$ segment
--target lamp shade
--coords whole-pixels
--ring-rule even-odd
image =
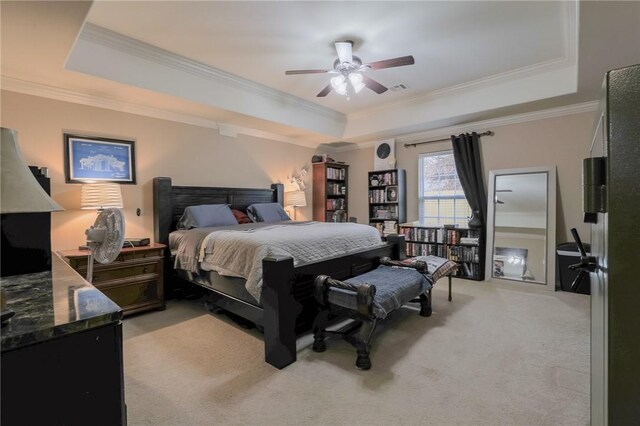
[[[290,191],[285,193],[285,201],[284,199],[285,206],[302,207],[307,206],[305,192],[303,191]]]
[[[44,212],[60,211],[64,209],[55,202],[42,188],[25,163],[17,143],[17,135],[15,131],[7,128],[1,128],[0,171],[0,213],[21,213]]]
[[[81,186],[81,209],[95,209],[118,208],[122,208],[123,204],[120,185],[113,183],[88,183]]]

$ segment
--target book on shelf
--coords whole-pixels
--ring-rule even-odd
[[[346,175],[345,169],[341,168],[339,168],[327,167],[326,174],[327,172],[327,179],[342,180],[344,180]]]
[[[394,171],[383,173],[370,173],[369,180],[370,186],[376,186],[397,185],[397,173]]]
[[[406,244],[406,255],[410,257],[432,255],[446,258],[456,262],[459,266],[455,276],[462,278],[479,279],[483,276],[481,261],[484,249],[481,245],[479,229],[432,227],[400,226],[400,232],[405,236]]]
[[[397,234],[397,225],[395,221],[384,221],[383,226],[383,230],[382,232],[383,236],[389,236],[387,235]]]
[[[467,245],[478,245],[479,243],[479,237],[461,237],[460,240],[460,244]]]
[[[381,235],[385,237],[389,235],[397,234],[397,223],[392,220],[388,221],[371,223],[369,225],[376,228]]]
[[[369,203],[384,203],[388,202],[387,199],[386,191],[383,189],[379,189],[375,190],[369,190]]]
[[[326,209],[329,210],[341,210],[345,209],[345,199],[343,198],[339,198],[337,199],[327,199],[326,204]]]
[[[346,187],[344,184],[332,183],[327,183],[327,195],[345,195],[346,193]]]
[[[425,228],[403,227],[402,231],[405,236],[405,239],[413,241],[420,241],[436,243],[444,243],[444,234],[443,229],[439,228]]]
[[[397,218],[398,214],[398,206],[373,206],[370,213],[372,218],[381,219],[393,219]]]

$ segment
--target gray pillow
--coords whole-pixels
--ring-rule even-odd
[[[186,229],[218,226],[231,225],[237,225],[237,221],[230,208],[227,204],[211,204],[209,205],[199,205],[186,207],[180,219],[177,224],[177,229]]]
[[[250,218],[256,222],[273,222],[291,220],[290,218],[279,203],[261,203],[257,204],[253,204],[247,207],[247,212]]]

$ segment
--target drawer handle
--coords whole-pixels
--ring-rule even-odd
[[[94,282],[98,281],[98,276],[95,276],[95,274],[92,278],[92,282]]]
[[[144,259],[145,258],[149,255],[145,253],[146,254],[143,254]]]
[[[143,271],[143,273],[147,273],[148,272],[148,268],[144,268]]]

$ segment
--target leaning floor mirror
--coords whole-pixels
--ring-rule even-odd
[[[546,286],[548,290],[555,290],[555,244],[556,222],[556,167],[536,167],[531,168],[496,170],[490,172],[489,182],[487,244],[486,270],[490,273],[491,279],[498,279],[516,281],[534,285]]]

